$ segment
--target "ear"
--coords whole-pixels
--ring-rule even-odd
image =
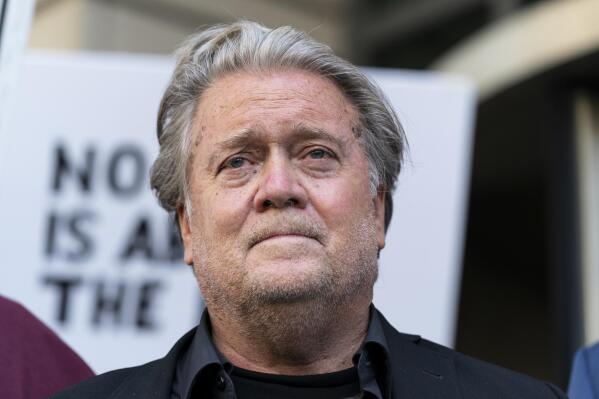
[[[177,207],[177,216],[180,228],[181,234],[184,250],[184,260],[186,264],[191,265],[193,264],[192,247],[192,243],[191,230],[188,218],[186,212],[185,208],[182,204]]]
[[[379,251],[385,247],[385,196],[386,192],[383,186],[378,188],[376,197],[374,199],[375,214],[376,230],[376,235]]]

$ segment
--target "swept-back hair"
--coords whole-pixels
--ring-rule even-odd
[[[218,77],[238,71],[249,71],[253,72],[294,69],[305,70],[326,78],[333,82],[358,111],[359,119],[356,133],[359,137],[369,164],[370,187],[371,193],[385,192],[385,229],[389,224],[392,212],[392,194],[401,168],[406,141],[404,133],[395,112],[382,92],[359,68],[334,54],[330,47],[316,41],[306,34],[288,26],[270,29],[254,22],[240,21],[233,23],[213,26],[191,35],[177,51],[177,64],[160,106],[157,123],[157,132],[160,150],[151,170],[151,185],[161,206],[169,212],[175,212],[179,206],[188,202],[192,131],[197,103],[204,92]]]

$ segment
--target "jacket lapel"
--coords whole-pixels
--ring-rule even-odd
[[[379,313],[390,354],[391,383],[390,381],[391,399],[461,399],[455,368],[451,356],[451,352],[433,344],[427,343],[418,336],[398,333]],[[172,384],[177,362],[181,352],[192,340],[195,328],[179,340],[167,355],[163,358],[139,367],[136,372],[126,379],[109,399],[128,399],[132,398],[157,399],[168,399],[171,395]]]
[[[450,351],[441,350],[436,346],[424,345],[424,341],[419,336],[402,334],[398,332],[381,316],[384,331],[389,347],[392,378],[391,385],[392,399],[460,399],[461,397],[454,364],[450,356]]]
[[[178,359],[182,350],[187,347],[192,339],[196,329],[194,328],[186,334],[180,339],[164,358],[149,363],[138,368],[135,373],[125,380],[109,399],[129,399],[133,398],[156,399],[169,399],[171,395],[172,384],[177,364]]]

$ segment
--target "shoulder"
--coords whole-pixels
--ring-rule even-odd
[[[395,379],[399,378],[394,369],[400,369],[404,372],[410,368],[415,368],[412,372],[416,375],[426,374],[428,369],[434,371],[445,384],[456,392],[457,397],[466,398],[522,398],[529,399],[562,398],[566,397],[560,390],[550,383],[540,381],[520,373],[513,371],[473,358],[417,336],[399,333],[385,319],[384,326],[385,334],[389,344],[390,360]],[[411,362],[413,365],[406,365],[405,362]]]
[[[39,336],[49,334],[50,330],[23,306],[19,303],[4,297],[0,296],[0,318],[2,322],[7,328],[2,330],[2,340],[5,341],[13,337],[21,337],[22,334],[35,335]]]
[[[487,392],[493,392],[497,397],[506,398],[565,398],[564,393],[558,388],[552,384],[547,382],[538,380],[521,373],[517,372],[477,359],[473,358],[446,348],[444,350],[452,356],[455,365],[459,383],[466,397],[475,397],[476,393]]]
[[[67,389],[51,397],[51,399],[76,399],[87,398],[91,399],[96,398],[109,398],[117,392],[125,382],[138,375],[146,374],[148,370],[156,366],[155,361],[144,365],[128,368],[119,369],[102,374],[86,380]]]
[[[581,371],[585,371],[588,375],[592,377],[599,378],[599,342],[598,344],[578,350],[575,356],[574,363],[574,371],[579,368]]]
[[[147,398],[154,397],[158,398],[169,397],[178,360],[181,354],[189,344],[193,337],[195,330],[194,328],[177,341],[177,342],[165,357],[139,366],[114,370],[89,379],[51,397],[53,399],[68,399],[83,398],[87,399],[104,398],[128,398],[132,397]]]
[[[576,353],[570,379],[569,390],[569,395],[575,398],[595,399],[599,397],[599,388],[598,384],[599,378],[599,343],[593,346],[581,349]]]
[[[3,326],[0,330],[0,386],[7,395],[12,397],[17,395],[23,385],[27,385],[28,391],[34,396],[44,397],[65,387],[92,376],[93,372],[81,358],[68,346],[47,326],[21,305],[4,297],[0,297],[0,321]]]

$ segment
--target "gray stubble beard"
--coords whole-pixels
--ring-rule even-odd
[[[226,269],[211,266],[215,260],[204,257],[201,262],[207,268],[205,273],[201,270],[196,270],[196,274],[205,298],[211,317],[221,315],[235,322],[238,333],[247,337],[269,343],[270,349],[288,357],[300,357],[305,355],[305,343],[326,344],[326,335],[336,328],[340,319],[358,303],[369,304],[372,299],[372,289],[378,275],[378,264],[377,260],[378,248],[375,237],[374,220],[368,216],[354,231],[348,242],[356,244],[343,253],[342,257],[325,269],[327,273],[322,274],[321,284],[297,291],[289,290],[270,291],[257,284],[235,288],[218,283],[229,279],[215,279],[206,274],[226,273]],[[207,248],[194,248],[195,254],[208,254]],[[343,273],[350,270],[350,274]]]

